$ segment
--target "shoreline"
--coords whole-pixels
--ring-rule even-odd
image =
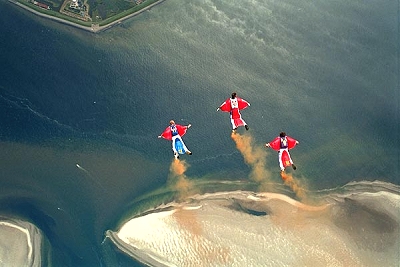
[[[128,19],[138,15],[147,10],[165,1],[166,0],[159,0],[137,11],[103,26],[99,26],[99,24],[93,24],[90,26],[84,26],[77,23],[53,16],[42,13],[27,6],[22,4],[15,0],[8,0],[8,2],[15,4],[15,5],[24,9],[38,16],[58,22],[63,24],[77,28],[83,30],[93,33],[99,33],[103,31],[107,30],[119,24]]]

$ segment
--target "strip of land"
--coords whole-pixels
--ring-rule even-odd
[[[131,13],[128,12],[125,16],[111,21],[108,24],[102,25],[93,22],[90,26],[86,26],[78,23],[58,17],[43,13],[17,1],[18,0],[8,0],[9,2],[14,4],[36,15],[55,21],[71,26],[87,31],[94,33],[98,33],[105,30],[109,29],[125,20],[140,14],[145,11],[148,10],[154,6],[160,4],[166,0],[157,0],[153,3],[149,5],[144,6],[141,9]]]

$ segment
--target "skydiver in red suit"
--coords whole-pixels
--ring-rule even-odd
[[[192,155],[192,153],[186,146],[182,139],[182,135],[186,134],[187,129],[191,127],[191,124],[185,126],[177,124],[175,124],[174,120],[170,120],[169,126],[166,127],[162,134],[157,137],[160,138],[164,138],[164,139],[172,141],[172,148],[174,155],[174,156],[177,160],[179,158],[179,154],[183,154],[185,153],[191,155]],[[179,140],[182,145],[182,149],[181,151],[177,151],[176,144],[177,140]]]
[[[290,155],[289,150],[295,147],[299,142],[291,137],[287,136],[285,132],[281,132],[278,137],[277,137],[272,141],[268,143],[265,144],[266,147],[269,147],[273,149],[278,152],[279,164],[282,173],[283,172],[284,172],[286,167],[291,166],[295,170],[296,170],[296,166],[294,165]]]
[[[230,114],[231,121],[232,127],[232,132],[235,132],[238,127],[240,126],[244,126],[246,130],[249,130],[249,127],[243,119],[242,119],[240,111],[246,108],[251,105],[245,100],[240,98],[239,98],[235,92],[233,92],[230,98],[224,101],[221,105],[221,106],[217,108],[217,111],[220,110],[224,112],[229,112]]]

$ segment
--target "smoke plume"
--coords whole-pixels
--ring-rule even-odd
[[[306,194],[305,190],[304,185],[302,185],[298,179],[294,179],[292,175],[292,174],[281,172],[281,177],[284,182],[284,184],[291,188],[298,198],[302,200],[306,200]]]
[[[229,260],[229,249],[217,246],[216,246],[203,237],[203,228],[197,217],[197,210],[177,209],[173,215],[177,223],[179,224],[190,233],[193,240],[191,243],[194,246],[189,249],[196,255],[198,266],[206,266],[208,262],[212,262],[216,265],[227,265],[227,261]],[[189,196],[194,194],[194,188],[192,182],[186,177],[185,172],[189,166],[184,160],[174,159],[170,166],[169,182],[177,192],[178,201],[183,201]]]
[[[193,186],[191,181],[187,179],[187,178],[185,174],[186,171],[189,166],[184,160],[174,159],[171,164],[170,167],[169,181],[173,187],[177,192],[178,200],[182,200],[186,198],[191,194],[193,193]]]
[[[231,136],[235,143],[237,148],[241,153],[245,161],[251,168],[250,178],[254,181],[260,184],[260,190],[267,191],[270,187],[271,179],[272,175],[270,171],[266,169],[266,159],[268,155],[267,151],[260,147],[255,147],[253,144],[252,137],[249,135],[241,135],[237,133],[232,133]],[[281,172],[281,177],[284,182],[284,184],[291,188],[298,198],[305,201],[306,195],[304,185],[301,184],[299,180],[293,178],[292,174],[288,174],[284,172]]]
[[[266,190],[271,180],[271,172],[267,170],[265,166],[266,164],[267,151],[265,149],[258,147],[254,147],[252,143],[252,137],[249,135],[241,135],[237,133],[232,133],[231,136],[235,143],[237,148],[241,153],[247,165],[249,165],[251,168],[250,178],[254,181],[260,184],[261,190]]]

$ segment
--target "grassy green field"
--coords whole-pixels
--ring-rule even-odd
[[[100,26],[105,26],[115,21],[130,15],[150,5],[159,1],[160,0],[145,0],[140,3],[135,1],[113,0],[88,0],[86,4],[88,6],[89,14],[91,21],[83,21],[73,17],[60,13],[60,9],[65,1],[59,0],[40,0],[39,2],[50,6],[50,10],[43,9],[32,3],[25,0],[18,1],[18,2],[41,13],[72,22],[83,26],[90,27],[94,24],[98,24]]]

